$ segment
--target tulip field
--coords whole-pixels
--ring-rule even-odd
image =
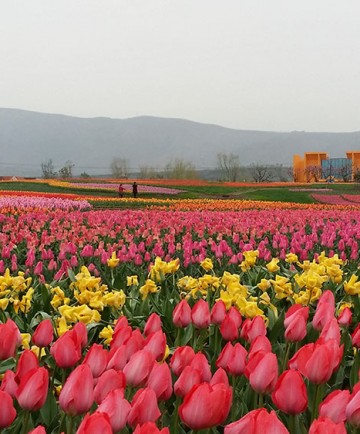
[[[283,434],[360,433],[360,273],[359,268],[360,208],[355,195],[350,203],[305,204],[212,199],[140,199],[142,208],[95,209],[96,196],[39,192],[3,192],[0,196],[0,429],[2,433],[107,434],[205,433],[220,434]],[[100,183],[90,188],[107,188]],[[128,198],[122,204],[137,200]]]

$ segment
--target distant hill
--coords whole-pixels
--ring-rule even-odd
[[[56,169],[61,168],[70,159],[75,165],[73,172],[76,176],[85,171],[92,176],[110,173],[110,163],[114,157],[127,158],[131,171],[135,171],[142,165],[152,166],[160,169],[173,158],[179,158],[191,162],[199,169],[216,169],[216,156],[220,152],[239,154],[241,165],[258,163],[292,165],[293,154],[314,151],[328,152],[331,157],[344,157],[347,150],[360,150],[360,131],[344,133],[308,132],[277,132],[237,130],[214,125],[194,122],[188,120],[142,116],[128,119],[96,118],[83,118],[54,114],[48,114],[15,109],[0,108],[0,175],[33,176],[41,176],[41,162],[52,159]]]

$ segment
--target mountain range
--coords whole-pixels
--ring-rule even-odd
[[[110,174],[110,165],[114,158],[122,158],[127,160],[130,171],[136,171],[142,166],[149,166],[160,169],[176,158],[192,163],[198,169],[215,169],[217,165],[217,154],[222,153],[238,155],[240,163],[245,166],[253,163],[292,166],[293,154],[302,154],[306,152],[327,152],[331,158],[344,157],[347,150],[360,150],[360,131],[352,132],[307,132],[303,131],[281,132],[241,130],[226,128],[221,126],[201,123],[180,119],[143,116],[125,119],[116,119],[103,117],[83,118],[57,114],[50,114],[16,109],[0,108],[0,176],[41,176],[41,163],[51,159],[57,171],[69,160],[74,164],[73,173],[77,177],[82,171],[94,176],[101,174]]]

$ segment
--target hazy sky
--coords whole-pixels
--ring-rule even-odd
[[[104,116],[119,118],[147,115],[182,118],[236,128],[283,131],[299,130],[314,131],[360,131],[360,0],[0,0],[0,106],[87,117]]]

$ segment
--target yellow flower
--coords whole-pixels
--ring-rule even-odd
[[[260,309],[255,301],[248,301],[243,297],[240,296],[236,301],[235,305],[237,306],[241,314],[247,318],[252,318],[259,315],[264,317],[264,311]]]
[[[21,333],[22,345],[24,349],[30,349],[30,345],[29,345],[31,338],[31,334],[29,333]]]
[[[209,271],[213,269],[213,263],[211,259],[212,258],[207,258],[200,262],[200,266],[206,271]]]
[[[256,284],[258,285],[256,286],[264,292],[268,290],[266,289],[269,289],[271,285],[270,281],[266,279],[261,279],[260,283]]]
[[[290,264],[298,262],[298,256],[296,254],[292,253],[288,253],[286,256],[285,261]]]
[[[276,294],[275,297],[278,299],[282,299],[291,296],[293,293],[292,286],[288,278],[287,278],[283,276],[277,275],[276,274],[275,279],[276,280],[270,279],[271,284],[272,284]]]
[[[345,308],[353,309],[351,308],[353,308],[353,304],[348,302],[342,302],[338,307],[338,315],[340,315]]]
[[[360,293],[360,282],[358,282],[358,278],[354,273],[352,276],[351,274],[350,280],[344,282],[344,291],[349,295],[359,295]]]
[[[119,291],[113,291],[104,295],[102,300],[103,300],[104,305],[113,307],[117,309],[121,308],[124,304],[126,299],[125,293],[121,290]]]
[[[7,298],[3,298],[1,299],[0,300],[0,309],[2,310],[6,310],[7,307],[9,303],[9,299]]]
[[[109,325],[106,327],[105,327],[100,331],[99,336],[101,339],[105,339],[104,344],[109,345],[112,339],[113,334],[114,332],[113,328]]]
[[[159,288],[158,288],[153,280],[149,279],[147,279],[145,283],[146,284],[141,287],[140,287],[139,291],[142,296],[142,298],[144,301],[147,297],[149,293],[154,293],[158,292]]]
[[[277,258],[273,258],[266,266],[269,272],[273,273],[278,271],[281,268],[277,265],[279,261],[279,259]]]
[[[332,281],[336,283],[340,283],[342,282],[343,270],[341,270],[339,265],[337,264],[334,264],[327,266],[327,270],[326,268],[327,273],[331,280]]]
[[[41,358],[46,355],[46,352],[44,348],[41,348],[37,346],[34,345],[30,347],[31,351],[35,354],[38,359],[39,357],[39,353],[41,350],[40,357]]]
[[[131,276],[127,276],[127,286],[136,286],[140,283],[138,281],[138,277],[137,275],[133,275]]]
[[[57,333],[59,337],[61,336],[67,331],[71,328],[67,323],[65,318],[63,317],[61,317],[57,319]]]
[[[111,258],[107,260],[107,265],[111,268],[115,268],[118,264],[120,260],[117,258],[115,250],[114,252],[112,252]]]

